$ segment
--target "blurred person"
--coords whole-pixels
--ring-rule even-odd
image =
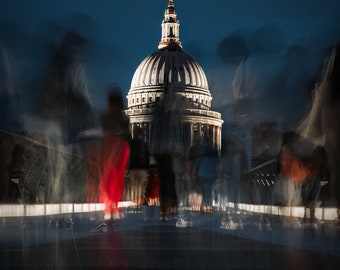
[[[200,209],[202,213],[212,213],[212,186],[217,179],[219,170],[219,158],[218,151],[208,142],[208,138],[203,138],[201,144],[195,146],[192,152],[192,165],[195,170],[195,176],[201,188],[202,195],[202,199]]]
[[[124,188],[124,181],[130,156],[129,135],[129,121],[124,112],[124,104],[120,90],[116,88],[111,91],[108,102],[108,112],[101,115],[100,120],[102,135],[99,157],[99,198],[101,203],[104,203],[104,209],[105,219],[119,218],[118,202],[121,200]]]
[[[159,189],[160,209],[161,213],[160,214],[160,219],[165,222],[168,218],[168,214],[177,214],[178,200],[175,187],[175,174],[173,170],[173,161],[171,153],[163,153],[156,156],[158,172],[159,172]]]
[[[87,78],[82,60],[84,48],[87,43],[86,39],[78,33],[70,31],[65,34],[57,45],[56,49],[47,67],[45,77],[37,100],[36,113],[40,116],[49,121],[49,125],[55,123],[61,129],[62,133],[61,142],[66,145],[77,142],[79,133],[85,129],[96,125],[96,119],[94,113],[91,99],[87,83]]]
[[[321,188],[321,180],[325,178],[327,174],[326,157],[324,148],[313,144],[300,136],[294,132],[290,132],[283,135],[283,143],[281,151],[279,155],[279,173],[284,187],[286,187],[283,196],[285,203],[289,206],[295,206],[302,203],[305,209],[304,212],[304,223],[316,224],[319,222],[315,215],[315,211],[318,201]],[[300,222],[295,219],[286,220],[298,226],[300,226]]]
[[[133,137],[130,143],[130,156],[128,177],[130,180],[130,187],[126,187],[129,189],[128,195],[130,200],[131,200],[138,205],[142,203],[144,198],[146,185],[148,181],[149,165],[149,152],[147,144],[143,141],[142,134],[142,129],[139,127],[135,127],[133,131]]]
[[[326,160],[327,173],[329,169],[329,178],[332,204],[338,209],[338,216],[335,221],[336,226],[340,228],[340,180],[339,182],[340,172],[339,152],[340,146],[340,126],[339,117],[335,117],[340,114],[340,94],[339,96],[340,82],[339,78],[340,76],[340,45],[336,43],[331,49],[328,57],[325,62],[320,81],[315,87],[312,92],[313,103],[309,112],[303,120],[301,121],[296,129],[297,134],[306,141],[315,146],[312,150],[320,148],[322,151],[314,153],[310,150],[309,154],[313,153],[312,157],[317,156],[316,160],[322,164]],[[319,166],[308,168],[307,172],[320,170]],[[318,178],[324,177],[321,174]],[[300,169],[300,173],[305,171]]]
[[[183,155],[175,157],[173,161],[175,176],[175,183],[177,198],[178,196],[179,211],[183,211],[180,209],[188,206],[188,198],[190,185],[189,184],[189,178],[187,177],[188,163],[187,158]]]
[[[160,218],[160,219],[164,221],[168,219],[168,214],[177,214],[178,203],[178,199],[176,191],[176,178],[174,164],[174,159],[181,156],[184,152],[183,141],[183,134],[182,113],[184,102],[183,97],[176,93],[166,83],[164,95],[156,104],[154,116],[151,131],[151,137],[150,152],[155,158],[159,179]]]
[[[231,230],[243,230],[243,218],[239,210],[239,204],[244,197],[244,188],[245,177],[244,172],[247,171],[248,166],[247,155],[245,150],[240,141],[237,137],[233,136],[227,140],[223,147],[222,152],[220,163],[220,176],[223,180],[223,186],[225,199],[225,202],[229,202],[234,204],[234,207],[231,209],[225,206],[226,214],[222,217],[221,224],[221,228]]]
[[[159,177],[157,171],[157,169],[153,167],[155,166],[150,166],[149,175],[147,184],[145,188],[145,193],[144,197],[145,201],[144,200],[144,205],[146,205],[145,218],[145,220],[153,220],[159,218],[155,215],[159,214],[156,210],[160,204],[159,201]]]
[[[302,183],[301,190],[301,195],[304,207],[305,208],[304,212],[304,220],[303,218],[304,223],[317,224],[321,222],[315,215],[315,210],[319,203],[319,198],[321,190],[321,181],[328,180],[328,170],[326,154],[325,149],[319,146],[313,150],[309,159],[315,171]],[[309,209],[309,215],[307,214]]]
[[[322,80],[316,92],[317,98],[314,98],[316,107],[319,109],[319,113],[316,119],[320,121],[317,129],[320,133],[326,151],[327,159],[327,165],[330,171],[330,186],[332,202],[337,209],[337,216],[335,224],[339,230],[340,226],[340,150],[340,118],[338,117],[340,114],[340,45],[338,42],[331,50],[323,76]]]
[[[150,169],[148,182],[146,187],[145,196],[146,201],[147,205],[151,206],[155,206],[159,205],[159,178],[156,169],[151,167]]]
[[[49,183],[51,192],[51,196],[48,198],[49,202],[84,202],[86,199],[86,169],[84,139],[81,135],[84,130],[98,126],[93,107],[87,83],[87,77],[82,59],[87,41],[83,36],[78,33],[73,31],[69,31],[64,34],[56,44],[55,49],[47,66],[44,76],[40,81],[41,83],[36,87],[38,90],[36,98],[33,102],[32,107],[32,119],[27,118],[26,125],[28,130],[36,129],[45,134],[48,139],[48,144],[58,149],[58,151],[49,149],[47,157],[47,161],[49,164]],[[69,155],[62,155],[61,152],[67,152]]]

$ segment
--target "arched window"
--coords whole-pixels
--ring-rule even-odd
[[[173,31],[173,26],[170,26],[170,35],[168,36],[173,37],[174,36]]]

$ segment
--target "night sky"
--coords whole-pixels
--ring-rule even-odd
[[[260,121],[299,117],[309,105],[311,87],[318,81],[323,62],[329,51],[329,46],[340,39],[340,0],[247,0],[235,1],[209,0],[174,0],[180,26],[180,37],[184,50],[200,63],[206,74],[213,97],[213,107],[223,113],[223,119],[227,122],[231,106],[235,100],[246,96],[253,100],[252,107],[254,118]],[[161,24],[168,0],[132,0],[128,1],[108,0],[0,0],[0,38],[11,63],[12,76],[16,84],[16,91],[22,96],[29,95],[29,86],[41,77],[53,51],[53,47],[63,34],[70,30],[76,31],[86,38],[86,46],[81,60],[86,69],[90,94],[96,109],[101,110],[105,105],[108,86],[114,84],[121,88],[125,96],[128,92],[134,71],[144,58],[155,51],[161,36]],[[241,62],[241,76],[246,86],[241,92],[232,85]],[[287,126],[291,125],[295,120],[286,121]]]

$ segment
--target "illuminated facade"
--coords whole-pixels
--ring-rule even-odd
[[[182,109],[181,120],[182,129],[186,135],[185,144],[189,149],[199,138],[206,137],[215,148],[221,150],[221,130],[223,121],[220,113],[211,110],[211,106],[212,98],[204,71],[198,63],[182,50],[182,46],[179,36],[179,23],[174,5],[173,0],[169,0],[162,23],[162,36],[158,46],[158,50],[145,58],[137,68],[133,76],[130,89],[127,96],[127,101],[128,107],[126,112],[130,120],[132,134],[136,127],[142,128],[145,142],[150,143],[150,134],[155,106],[156,102],[164,97],[164,91],[169,87],[173,93],[185,99],[185,108]]]

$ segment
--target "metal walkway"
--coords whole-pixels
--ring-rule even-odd
[[[191,217],[194,225],[192,228],[179,228],[175,226],[177,219],[174,217],[165,222],[159,221],[157,217],[157,208],[155,208],[155,219],[146,221],[146,208],[124,208],[124,218],[114,221],[103,230],[96,232],[91,232],[91,228],[98,224],[102,215],[100,212],[19,218],[2,218],[0,234],[0,269],[322,269],[338,269],[340,261],[340,234],[329,220],[319,225],[317,229],[306,228],[302,229],[286,228],[281,216],[270,216],[272,231],[259,231],[258,222],[260,215],[244,211],[238,213],[244,224],[243,230],[226,230],[220,228],[223,212],[215,212],[211,214],[204,214],[186,211],[186,215]]]

